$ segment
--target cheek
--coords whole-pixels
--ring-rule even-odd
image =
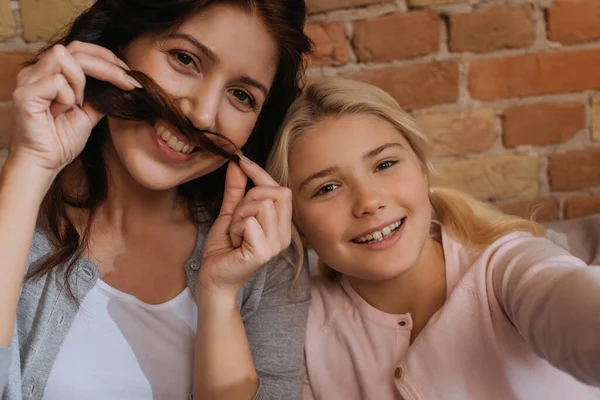
[[[314,207],[311,209],[298,212],[298,221],[301,228],[302,232],[312,246],[316,250],[323,246],[327,247],[326,244],[335,241],[340,234],[340,224],[336,222],[335,214],[330,212],[324,207]]]
[[[240,148],[245,145],[251,135],[257,121],[257,115],[254,113],[247,113],[239,111],[231,104],[227,104],[228,100],[225,100],[219,112],[218,121],[218,132],[228,137],[228,138]]]

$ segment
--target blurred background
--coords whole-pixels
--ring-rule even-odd
[[[600,0],[307,0],[309,15],[308,33],[317,46],[309,62],[309,77],[340,76],[372,83],[386,90],[414,115],[433,142],[436,165],[443,176],[437,178],[435,183],[463,189],[479,198],[495,203],[507,213],[528,217],[533,207],[538,207],[538,219],[547,222],[600,213]],[[10,128],[10,101],[16,75],[23,61],[50,39],[53,33],[89,4],[92,0],[0,0],[0,166],[5,158]]]

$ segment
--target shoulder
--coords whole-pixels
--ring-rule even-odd
[[[491,244],[485,251],[491,261],[501,261],[518,260],[522,263],[533,264],[540,261],[553,259],[576,264],[585,264],[566,250],[544,237],[537,237],[525,232],[514,232],[500,238]]]
[[[49,239],[42,231],[36,230],[33,237],[30,252],[30,259],[38,259],[46,255],[54,250],[54,246],[51,243]]]
[[[527,232],[512,232],[500,237],[483,249],[475,250],[471,249],[456,239],[449,232],[444,232],[444,251],[446,254],[446,259],[455,259],[468,264],[484,261],[491,264],[512,260],[521,262],[532,263],[543,260],[557,258],[562,259],[566,258],[577,265],[583,262],[575,257],[564,248],[554,243],[545,237],[537,237]]]
[[[320,277],[314,277],[311,281],[311,295],[312,299],[309,309],[308,326],[308,330],[314,332],[320,332],[331,326],[338,317],[353,309],[354,304],[339,282],[334,282],[328,281]]]

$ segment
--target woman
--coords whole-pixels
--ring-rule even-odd
[[[100,0],[78,17],[64,39],[42,52],[37,62],[21,71],[13,98],[15,117],[9,156],[0,177],[0,348],[0,366],[10,363],[3,399],[134,399],[221,398],[298,398],[301,390],[303,337],[309,296],[306,275],[294,269],[282,257],[274,258],[290,244],[290,193],[276,184],[261,168],[276,129],[298,91],[303,56],[311,45],[303,32],[305,10],[304,1]],[[127,93],[143,93],[142,85],[128,69],[146,74],[162,87],[185,118],[199,131],[214,132],[231,142],[257,163],[242,156],[238,165],[195,145],[177,122],[159,117],[140,121],[106,117],[92,104],[111,103],[88,92],[90,82],[107,82]],[[245,195],[247,177],[257,185]],[[288,296],[295,281],[293,301]]]

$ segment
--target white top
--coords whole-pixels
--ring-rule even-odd
[[[197,308],[191,291],[187,288],[179,295],[166,303],[155,305],[145,303],[133,296],[111,287],[100,279],[83,300],[51,371],[42,400],[87,400],[188,399],[192,391],[194,344],[197,322]]]

